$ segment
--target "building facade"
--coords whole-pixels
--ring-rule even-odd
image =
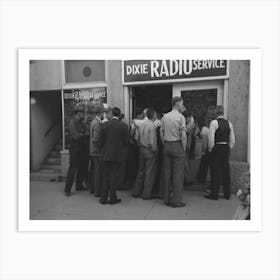
[[[236,137],[236,144],[231,154],[231,162],[250,163],[250,108],[249,104],[250,88],[250,61],[246,60],[135,60],[126,61],[116,60],[76,60],[58,61],[42,60],[40,61],[30,61],[30,75],[31,119],[30,123],[31,131],[30,135],[31,151],[31,170],[38,170],[55,145],[60,142],[61,156],[61,173],[65,175],[68,165],[68,140],[67,123],[71,117],[73,106],[81,103],[88,109],[97,102],[102,102],[104,106],[119,107],[125,115],[126,122],[129,126],[132,119],[144,109],[150,105],[162,114],[170,110],[172,96],[182,96],[188,110],[192,111],[196,118],[201,117],[210,105],[223,105],[225,109],[225,115],[233,124]]]

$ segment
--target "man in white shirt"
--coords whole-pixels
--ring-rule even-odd
[[[156,118],[156,112],[153,108],[149,108],[146,112],[147,119],[139,126],[139,137],[138,141],[139,149],[139,167],[137,176],[133,193],[133,197],[138,198],[141,194],[143,199],[152,199],[152,190],[155,178],[156,172],[156,153],[158,149],[157,144],[157,139],[156,128],[154,122]]]
[[[224,110],[222,106],[217,106],[216,112],[217,118],[210,123],[209,132],[208,148],[210,153],[211,176],[211,193],[204,197],[208,199],[218,200],[219,196],[219,191],[220,185],[223,185],[224,197],[225,199],[229,200],[231,195],[231,189],[230,172],[229,161],[230,149],[234,148],[235,140],[234,132],[232,124],[224,118]]]
[[[186,122],[185,118],[181,113],[184,107],[183,103],[183,99],[180,97],[174,97],[172,100],[172,111],[171,111],[163,116],[162,121],[160,132],[162,141],[164,145],[164,196],[165,204],[172,207],[184,207],[185,203],[182,202],[183,196],[184,162],[187,142],[186,129]]]

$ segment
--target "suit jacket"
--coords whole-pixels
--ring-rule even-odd
[[[90,155],[93,156],[100,156],[101,150],[101,145],[100,141],[101,133],[101,122],[95,117],[92,121],[90,127]]]
[[[123,157],[125,146],[127,146],[129,142],[129,134],[127,126],[124,123],[114,118],[113,119],[103,124],[101,130],[101,138],[100,140],[102,148],[101,155],[103,161],[107,161],[119,163],[123,162]]]

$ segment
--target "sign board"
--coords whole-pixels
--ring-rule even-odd
[[[123,63],[123,84],[133,84],[152,83],[171,82],[193,80],[218,79],[228,78],[228,64],[227,60],[124,60]]]
[[[70,99],[74,100],[76,104],[90,105],[94,105],[97,101],[101,101],[101,102],[106,104],[107,102],[107,88],[105,87],[97,87],[95,88],[72,89],[65,89],[64,92],[64,99]]]

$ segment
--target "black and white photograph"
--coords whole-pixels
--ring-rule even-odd
[[[0,0],[0,248],[0,279],[7,280],[273,280],[279,280],[280,246],[280,172],[280,0],[274,0],[61,0]]]
[[[92,60],[30,60],[30,220],[37,220],[228,220],[250,220],[250,60],[193,59],[153,60]]]

